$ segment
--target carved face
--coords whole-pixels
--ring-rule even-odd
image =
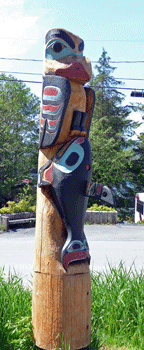
[[[84,44],[83,40],[71,33],[65,30],[61,29],[52,29],[47,32],[45,39],[45,54],[44,73],[50,75],[55,75],[65,77],[72,81],[80,83],[82,85],[90,80],[92,75],[91,64],[89,60],[83,56]]]

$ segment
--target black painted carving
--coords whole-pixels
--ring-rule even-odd
[[[39,176],[39,181],[38,185],[41,187],[46,185],[50,186],[54,194],[54,198],[58,198],[56,204],[64,222],[67,232],[67,239],[61,253],[61,259],[64,266],[67,269],[69,263],[73,261],[90,259],[89,250],[85,235],[83,231],[85,214],[87,206],[88,198],[86,194],[87,183],[91,180],[92,170],[92,161],[90,145],[88,139],[83,137],[79,137],[72,141],[63,152],[61,147],[61,152],[57,152],[55,156],[40,169]]]
[[[81,131],[86,132],[85,123],[86,125],[87,113],[86,112],[82,112],[81,125],[80,123],[81,129]]]
[[[74,111],[72,122],[71,126],[71,130],[76,130],[81,131],[80,123],[81,121],[82,112],[80,111]]]
[[[71,37],[64,31],[60,29],[51,29],[47,34],[45,38],[45,44],[47,44],[47,43],[50,39],[57,38],[63,39],[73,50],[75,48],[75,44]],[[83,46],[80,46],[80,50],[82,47]]]
[[[79,45],[79,50],[80,52],[84,50],[84,41],[82,41]]]
[[[106,201],[107,202],[112,205],[114,205],[114,198],[112,192],[108,187],[104,185],[99,183],[94,183],[90,182],[87,184],[86,195],[86,196],[100,200]]]
[[[87,136],[88,138],[89,134],[92,118],[94,109],[95,101],[95,93],[93,89],[92,91],[92,89],[88,87],[84,87],[85,89],[87,102],[89,98],[89,94],[92,94],[92,105],[90,109],[89,106],[89,102],[88,105],[86,107],[87,114],[90,114],[89,123],[87,130]]]
[[[62,125],[65,113],[69,100],[71,92],[71,87],[68,79],[62,77],[56,76],[43,76],[42,95],[42,115],[40,133],[40,148],[44,148],[54,144],[58,138]]]
[[[74,111],[71,127],[71,130],[85,131],[86,132],[85,124],[86,124],[87,113],[85,112],[78,111]]]

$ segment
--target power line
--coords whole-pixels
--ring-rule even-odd
[[[42,82],[38,81],[30,81],[24,80],[12,79],[0,78],[0,81],[8,81],[15,82],[19,81],[20,82],[31,83],[35,83],[42,84]]]
[[[34,83],[38,84],[42,84],[42,82],[38,81],[33,81],[29,80],[31,81],[24,80],[12,79],[4,78],[0,78],[0,81],[8,81],[15,82],[17,81],[27,83],[29,83],[36,84]],[[126,87],[127,88],[123,87],[105,87],[106,89],[110,89],[125,90],[134,90],[134,88]],[[138,91],[142,91],[142,89],[135,89]],[[93,87],[97,88],[95,87],[97,86],[89,85],[91,87]],[[99,86],[99,88],[103,89],[103,86]]]
[[[7,71],[0,71],[2,73],[12,74],[29,75],[42,76],[42,73],[35,73],[27,72],[23,72],[15,71],[17,72]],[[137,81],[144,81],[144,79],[142,78],[122,78],[118,77],[120,78],[116,78],[114,79],[121,80],[125,80],[130,81],[128,80]]]
[[[85,42],[138,42],[138,43],[140,42],[144,42],[144,40],[143,39],[139,40],[135,39],[126,39],[128,40],[122,39],[84,39]],[[19,41],[21,39],[17,37],[0,37],[1,40],[15,40]],[[38,38],[22,38],[22,41],[30,41],[37,40],[40,38],[36,37]]]
[[[1,60],[9,60],[22,61],[26,61],[39,62],[43,62],[43,60],[33,59],[28,59],[14,58],[10,58],[0,57]]]
[[[38,62],[43,62],[43,60],[37,59],[26,59],[16,58],[12,58],[0,57],[0,60],[10,60],[19,61],[23,61]],[[125,61],[110,61],[110,63],[115,64],[119,64],[119,63],[123,64],[123,63],[125,64],[126,63],[130,64],[133,63],[131,64],[136,63],[144,63],[144,61],[140,61],[136,60],[138,61],[132,61],[129,60]],[[100,63],[97,61],[91,61],[91,63]]]
[[[99,89],[110,89],[125,90],[134,90],[134,88],[126,87],[127,88],[123,87],[107,87],[99,86],[98,88],[96,86],[90,85],[88,86],[93,87],[95,87],[97,89],[101,88]],[[137,89],[135,90],[142,91],[142,89],[141,89]]]
[[[137,81],[144,81],[144,79],[140,78],[116,78],[114,79],[126,80],[130,81],[128,80]]]
[[[29,75],[35,75],[42,76],[42,73],[38,73],[24,72],[17,72],[19,71],[15,72],[5,71],[0,71],[2,73],[14,74],[18,74]]]
[[[85,39],[84,42],[144,42],[143,38],[142,40],[130,40],[116,39],[91,39],[89,40]]]
[[[18,40],[19,42],[20,38],[14,37],[0,37],[0,39],[5,40]],[[37,38],[30,38],[32,39],[28,38],[22,38],[22,41],[34,41],[39,39]]]
[[[130,64],[133,63],[131,64],[136,63],[144,63],[144,61],[110,61],[110,63],[115,64],[120,64],[118,63],[123,64],[123,63],[126,64],[124,63],[128,64],[126,63]],[[97,61],[91,61],[91,63],[100,63]]]

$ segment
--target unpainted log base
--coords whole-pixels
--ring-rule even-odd
[[[91,317],[90,313],[91,305],[91,287],[89,267],[88,262],[84,262],[80,263],[76,263],[69,265],[67,273],[64,269],[60,271],[60,274],[51,274],[34,272],[33,281],[33,313],[32,318],[34,335],[36,348],[50,350],[55,348],[56,345],[60,349],[63,336],[66,343],[70,342],[70,346],[71,350],[84,348],[90,343],[91,333]]]

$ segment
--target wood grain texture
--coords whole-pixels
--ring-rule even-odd
[[[33,282],[34,287],[33,290],[33,326],[36,345],[41,348],[49,350],[54,348],[54,345],[61,348],[62,333],[67,344],[70,340],[71,350],[83,348],[88,345],[90,341],[91,331],[90,311],[91,305],[91,296],[90,277],[88,264],[86,263],[77,264],[77,268],[71,265],[66,273],[61,271],[60,275],[38,273],[34,273]]]

